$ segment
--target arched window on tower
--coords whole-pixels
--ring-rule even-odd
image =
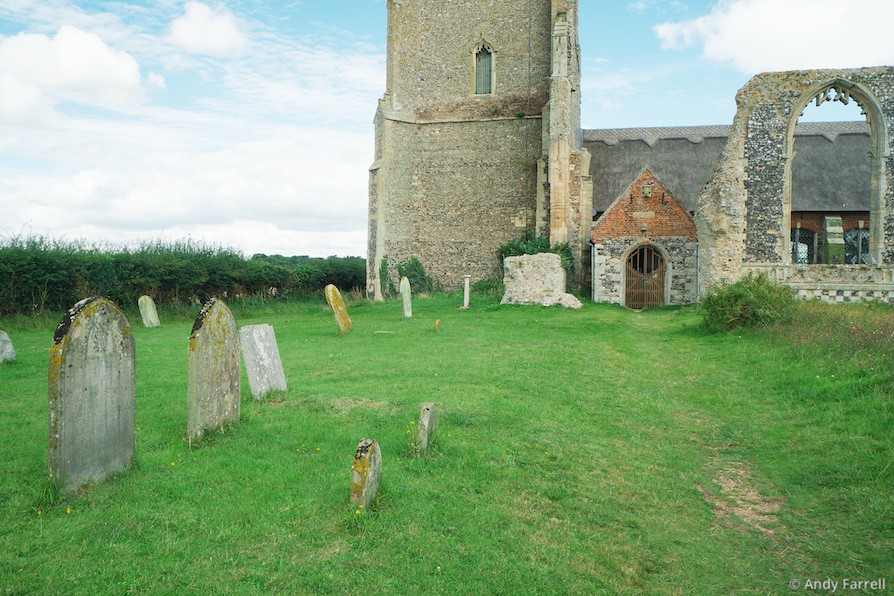
[[[487,43],[482,43],[475,52],[475,94],[490,94],[493,90],[493,51]]]

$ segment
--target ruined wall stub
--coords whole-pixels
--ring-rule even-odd
[[[790,265],[791,170],[795,124],[806,106],[812,101],[856,101],[863,109],[870,125],[871,193],[870,259],[874,267],[887,268],[894,264],[894,173],[889,134],[894,117],[894,67],[873,67],[847,70],[819,70],[767,73],[756,76],[737,93],[737,112],[726,148],[717,163],[713,175],[699,195],[696,222],[699,238],[699,274],[701,292],[718,282],[735,280],[747,271],[773,269],[777,278],[784,280]],[[824,273],[815,267],[812,274],[818,284]]]

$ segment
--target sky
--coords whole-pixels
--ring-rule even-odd
[[[148,0],[0,0],[0,241],[31,236],[110,247],[188,240],[254,254],[366,256],[368,170],[373,158],[373,116],[385,84],[386,0]],[[580,0],[580,39],[582,54],[582,127],[609,128],[730,124],[735,112],[735,94],[753,75],[764,71],[894,64],[894,45],[888,41],[887,24],[894,22],[894,1],[879,0]],[[857,119],[860,113],[827,105],[803,116],[815,120]]]

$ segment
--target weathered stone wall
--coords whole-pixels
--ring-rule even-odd
[[[894,303],[894,269],[886,266],[879,267],[860,265],[770,265],[748,265],[743,273],[758,273],[766,275],[771,279],[785,284],[794,289],[799,298],[816,299],[826,302],[849,302],[876,301]]]
[[[878,266],[894,265],[894,170],[889,130],[894,118],[894,67],[874,67],[848,70],[821,70],[768,73],[756,76],[737,95],[738,110],[728,142],[711,179],[699,195],[697,222],[700,244],[700,277],[702,290],[722,281],[735,280],[750,268],[790,264],[791,186],[791,167],[794,127],[805,106],[811,101],[857,101],[865,111],[871,130],[870,259]]]
[[[376,157],[370,175],[368,293],[381,297],[380,264],[387,258],[391,278],[397,280],[396,264],[417,256],[438,285],[448,290],[462,287],[464,273],[474,281],[499,274],[497,248],[535,226],[537,206],[537,161],[543,157],[543,111],[550,92],[552,23],[556,0],[517,1],[487,0],[472,3],[461,0],[419,0],[399,2],[389,0],[388,81],[376,117]],[[493,93],[475,94],[475,52],[483,41],[493,50]]]
[[[387,124],[391,152],[375,175],[378,179],[371,190],[370,215],[370,253],[368,274],[376,279],[381,258],[387,258],[392,279],[397,280],[396,264],[416,255],[436,282],[446,289],[462,288],[463,275],[472,275],[472,282],[499,274],[498,248],[534,226],[536,170],[536,160],[540,154],[540,122],[536,119],[513,119],[495,121],[414,125],[392,121]]]

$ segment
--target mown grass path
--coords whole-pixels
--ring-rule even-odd
[[[130,473],[52,504],[46,497],[46,366],[53,325],[38,324],[9,328],[20,362],[0,367],[0,585],[6,592],[206,592],[583,593],[787,593],[790,579],[887,577],[894,585],[894,457],[892,388],[863,382],[763,333],[707,335],[692,307],[639,313],[589,303],[581,311],[510,306],[479,298],[469,311],[458,310],[455,296],[415,300],[413,320],[401,320],[398,302],[354,307],[354,331],[340,338],[325,307],[317,303],[236,309],[238,324],[271,323],[275,329],[290,391],[253,404],[244,380],[242,423],[191,448],[186,442],[186,352],[191,320],[173,320],[148,331],[132,316],[137,347],[137,459]],[[383,489],[376,510],[358,516],[347,504],[351,456],[360,438],[379,440],[384,462]],[[427,459],[410,458],[408,431],[423,401],[435,401],[442,407],[441,436]],[[444,322],[441,334],[431,331],[436,318]]]

